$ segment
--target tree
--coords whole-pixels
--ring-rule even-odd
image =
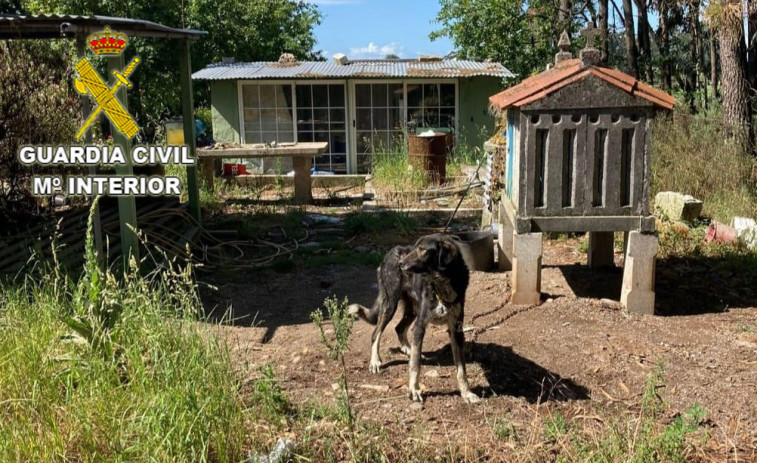
[[[558,22],[558,9],[550,0],[441,0],[441,9],[436,18],[441,28],[430,35],[432,40],[442,37],[449,37],[455,45],[454,55],[459,58],[472,59],[484,59],[489,58],[500,62],[521,79],[544,69],[548,62],[552,62],[560,32],[555,26]]]
[[[88,15],[93,14],[144,19],[173,27],[187,27],[207,31],[207,35],[192,44],[192,67],[196,70],[227,57],[233,57],[238,61],[276,61],[282,52],[292,53],[300,59],[321,57],[314,49],[316,42],[312,29],[322,20],[316,5],[300,0],[186,0],[180,3],[173,0],[134,0],[127,2],[115,2],[108,0],[21,0],[32,13],[64,13]],[[127,60],[136,55],[141,57],[140,69],[132,77],[134,88],[128,92],[130,109],[143,129],[147,141],[151,140],[150,127],[163,115],[169,112],[178,113],[179,105],[178,64],[177,42],[172,40],[134,38],[125,52]],[[202,106],[209,104],[207,86],[195,86],[195,105]]]
[[[744,30],[742,25],[743,11],[740,0],[719,0],[710,4],[706,12],[706,17],[710,24],[717,32],[718,41],[720,46],[723,120],[727,135],[743,145],[749,152],[753,152],[753,130],[751,124],[751,106],[749,98],[747,76],[745,70]]]
[[[635,39],[633,13],[631,0],[622,0],[626,48],[628,68],[630,74],[637,78],[639,77],[638,52]]]

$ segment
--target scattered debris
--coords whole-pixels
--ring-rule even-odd
[[[284,463],[290,460],[295,448],[295,443],[290,439],[279,438],[275,447],[268,455],[251,455],[248,461],[251,463]]]
[[[363,389],[367,389],[372,390],[379,392],[388,392],[389,390],[390,389],[388,385],[381,385],[365,384],[361,384],[359,387]]]
[[[738,238],[751,250],[757,248],[757,223],[754,219],[742,217],[734,217],[732,221],[732,226],[735,230]]]
[[[694,222],[701,214],[703,206],[703,202],[694,198],[693,196],[675,192],[668,191],[658,193],[655,197],[654,205],[655,215],[661,218],[676,221]]]
[[[438,371],[439,370],[433,369],[432,370],[428,370],[428,371],[424,373],[424,376],[431,378],[438,378],[440,375]]]

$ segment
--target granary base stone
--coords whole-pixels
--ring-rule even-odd
[[[702,211],[703,206],[703,202],[689,195],[685,195],[680,193],[667,191],[658,193],[655,197],[654,209],[657,216],[661,218],[676,221],[685,221],[691,223],[699,217]]]
[[[512,292],[511,303],[532,305],[540,303],[541,277],[542,243],[542,233],[531,233],[527,234],[513,234],[513,253]]]
[[[654,290],[655,270],[655,258],[658,248],[658,240],[656,236],[651,234],[643,234],[637,231],[630,231],[628,238],[628,248],[626,253],[623,280],[621,292],[621,303],[630,312],[653,315],[655,296]]]
[[[589,268],[595,268],[610,267],[614,266],[614,232],[589,232],[588,262]]]

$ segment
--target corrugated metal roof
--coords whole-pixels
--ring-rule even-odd
[[[502,111],[510,107],[519,107],[536,101],[571,83],[591,75],[598,77],[618,87],[631,94],[648,100],[657,105],[671,110],[675,99],[670,95],[640,81],[631,76],[614,69],[591,65],[587,66],[583,65],[580,59],[571,59],[562,62],[550,69],[528,78],[518,84],[490,97],[490,103],[495,111]]]
[[[95,15],[90,16],[63,14],[46,14],[42,15],[0,15],[0,39],[47,39],[73,37],[80,35],[87,35],[103,29],[108,26],[117,31],[133,37],[179,38],[194,39],[206,34],[208,32],[191,29],[180,29],[167,26],[146,20]]]
[[[343,65],[330,61],[307,61],[292,63],[264,62],[236,63],[220,63],[209,66],[193,74],[193,79],[200,80],[280,79],[339,78],[382,78],[427,77],[443,78],[480,76],[515,77],[511,72],[499,63],[456,60],[423,61],[417,60],[355,60]]]

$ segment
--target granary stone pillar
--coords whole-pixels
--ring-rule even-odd
[[[630,312],[653,315],[655,298],[654,288],[655,272],[655,258],[658,248],[658,241],[656,236],[652,234],[643,234],[637,231],[631,231],[628,236],[628,246],[625,259],[623,280],[621,292],[621,303]]]
[[[614,232],[589,232],[588,261],[588,267],[593,268],[610,267],[614,266]]]
[[[526,234],[513,234],[512,292],[511,303],[531,305],[540,303],[542,246],[542,233],[530,233]]]
[[[499,225],[498,232],[498,269],[501,271],[507,271],[512,270],[513,252],[513,241],[514,227],[510,220],[501,202],[499,204],[498,221]]]

